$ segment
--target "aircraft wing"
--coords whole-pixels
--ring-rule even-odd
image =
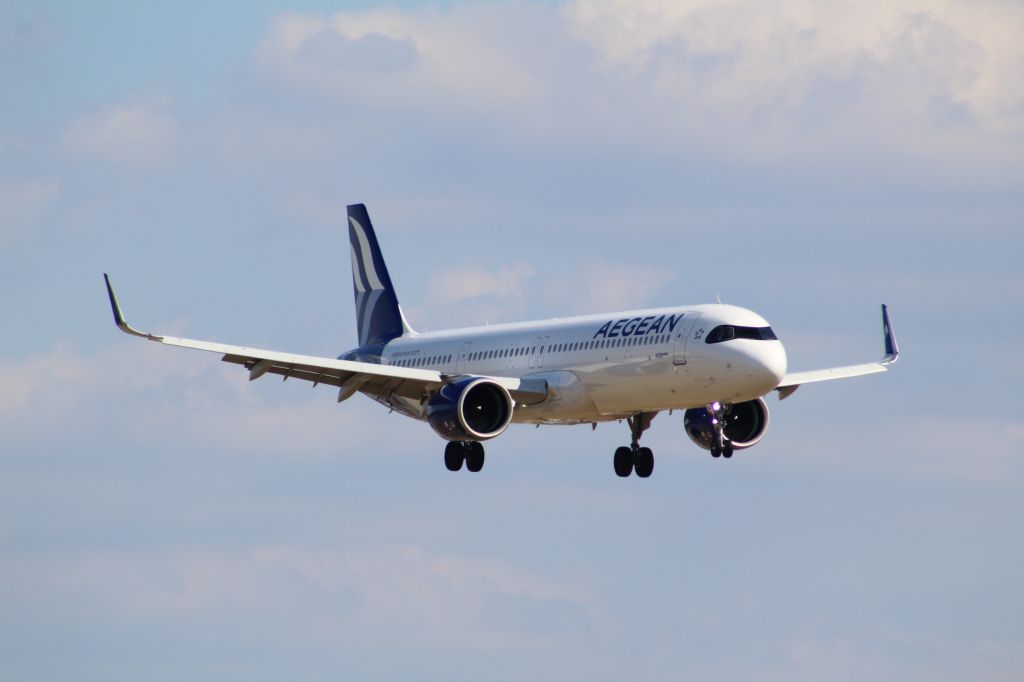
[[[784,399],[793,393],[800,385],[830,380],[854,377],[883,372],[887,371],[890,365],[896,362],[899,356],[899,348],[893,332],[887,305],[881,305],[885,350],[885,356],[878,362],[792,373],[787,374],[777,388],[780,399]]]
[[[241,365],[249,370],[250,382],[268,373],[310,381],[313,385],[324,384],[339,387],[338,402],[343,401],[359,390],[376,395],[399,395],[416,400],[463,376],[446,374],[433,370],[401,367],[304,355],[147,333],[136,330],[125,321],[108,276],[104,274],[108,294],[116,325],[125,333],[167,345],[201,350],[222,354],[223,361]],[[547,387],[544,381],[510,377],[486,376],[491,380],[507,389],[516,402],[533,405],[547,398]]]

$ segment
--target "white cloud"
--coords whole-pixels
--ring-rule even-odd
[[[53,207],[61,192],[61,185],[58,179],[51,177],[19,178],[0,176],[0,243],[10,240],[16,235],[29,231]]]
[[[836,439],[830,423],[812,423],[790,436],[771,440],[772,448],[802,468],[826,467],[871,476],[952,480],[974,485],[1000,485],[1021,480],[1024,475],[1024,426],[1020,422],[976,415],[948,416],[912,414],[895,421],[877,422],[853,436]],[[798,397],[792,397],[785,403],[772,406],[773,411],[798,408]],[[809,394],[813,387],[804,387],[796,396],[805,391]],[[777,427],[774,431],[792,428],[792,420],[789,427]]]
[[[726,119],[791,116],[810,105],[825,87],[842,98],[834,103],[847,105],[826,113],[825,118],[844,119],[852,113],[859,118],[870,113],[890,123],[906,114],[913,121],[936,124],[960,108],[988,131],[1024,133],[1024,84],[1018,76],[1024,66],[1024,46],[1018,38],[1024,25],[1024,8],[1015,3],[902,0],[895,2],[821,2],[793,0],[768,4],[745,0],[676,2],[665,0],[640,4],[616,0],[571,3],[564,9],[575,35],[595,46],[609,68],[652,78],[652,87],[670,99],[694,103],[677,112],[682,118],[713,115]],[[812,125],[823,124],[820,115]]]
[[[257,55],[256,68],[286,85],[324,94],[345,96],[358,104],[367,99],[380,99],[399,107],[411,102],[427,107],[509,102],[528,96],[536,90],[537,78],[524,66],[502,21],[523,12],[494,11],[458,5],[442,14],[434,10],[375,10],[338,13],[330,17],[287,14],[278,17]]]
[[[443,304],[454,304],[474,298],[487,297],[495,297],[501,299],[522,299],[525,295],[527,281],[535,275],[534,268],[526,264],[516,264],[492,269],[475,266],[463,266],[446,269],[431,276],[428,285],[428,299]]]
[[[1024,28],[1024,10],[1008,3],[842,2],[828,3],[794,0],[771,4],[702,0],[691,2],[571,2],[557,11],[537,6],[455,4],[442,10],[417,8],[340,12],[331,16],[288,14],[277,18],[249,64],[244,99],[231,103],[212,147],[222,150],[222,161],[245,173],[286,164],[290,170],[345,161],[357,168],[348,184],[397,182],[445,167],[459,171],[448,155],[484,168],[486,161],[473,155],[500,149],[513,164],[519,151],[549,147],[580,165],[593,160],[578,151],[598,149],[608,163],[653,155],[685,165],[707,159],[775,168],[825,164],[831,173],[854,173],[860,183],[881,183],[885,174],[913,172],[915,177],[977,181],[984,176],[1005,179],[1021,168],[1020,141],[1024,131],[1024,46],[1015,38]],[[492,165],[495,176],[506,173],[501,156]],[[377,163],[360,163],[369,153],[382,157]],[[569,172],[597,173],[590,167]]]
[[[312,390],[307,382],[288,382],[285,386],[249,383],[244,369],[221,364],[215,354],[191,352],[140,341],[114,344],[89,356],[66,343],[20,360],[0,359],[0,371],[5,377],[6,390],[0,393],[0,426],[9,442],[35,443],[67,438],[79,444],[93,437],[107,441],[112,432],[122,441],[146,443],[155,438],[166,441],[172,435],[181,442],[201,447],[221,448],[226,454],[260,454],[283,458],[366,454],[388,438],[399,444],[412,430],[390,429],[383,436],[363,427],[369,415],[387,415],[382,409],[359,396],[338,406],[332,386],[322,386]],[[53,430],[53,424],[77,424],[74,435],[66,429]],[[306,390],[296,397],[296,383]]]
[[[550,648],[583,629],[592,630],[601,619],[586,588],[576,581],[552,577],[504,561],[431,551],[419,546],[386,544],[370,547],[262,545],[228,549],[184,548],[74,552],[54,562],[51,558],[20,557],[11,559],[13,581],[59,597],[72,609],[99,603],[117,619],[156,621],[233,618],[289,618],[298,636],[316,641],[378,646],[399,640],[446,648],[455,644],[498,650],[520,649],[524,644]],[[518,602],[527,605],[525,621],[507,617]],[[550,622],[530,620],[556,616],[573,627],[552,629]],[[546,605],[530,614],[528,605]]]
[[[583,313],[595,313],[601,311],[637,308],[650,304],[654,295],[674,279],[674,274],[668,270],[639,263],[626,263],[594,262],[581,267],[577,274],[571,275],[561,274],[552,276],[544,287],[549,299],[568,311]]]
[[[87,158],[146,168],[167,166],[175,162],[181,154],[182,135],[179,123],[161,107],[150,103],[127,103],[110,107],[72,123],[64,134],[65,145],[74,152]]]

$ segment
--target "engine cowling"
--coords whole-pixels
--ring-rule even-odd
[[[725,435],[737,450],[751,447],[761,440],[769,425],[769,411],[764,399],[758,398],[754,400],[730,405],[725,416]],[[686,411],[684,417],[684,427],[691,440],[704,450],[710,450],[715,437],[710,415],[705,408],[691,408]]]
[[[508,391],[500,385],[488,379],[479,378],[463,380],[447,384],[431,397],[427,405],[427,420],[433,429],[443,438],[450,441],[482,441],[496,437],[506,429],[512,418],[514,403]]]

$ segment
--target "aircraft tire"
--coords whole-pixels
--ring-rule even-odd
[[[620,447],[616,449],[613,460],[613,464],[616,475],[623,478],[627,477],[632,473],[634,465],[633,460],[633,455],[631,449],[627,447]]]
[[[726,444],[722,451],[722,456],[727,459],[732,457],[733,453],[733,446],[730,444]]]
[[[635,463],[635,470],[637,477],[646,478],[650,477],[653,472],[654,466],[654,455],[650,448],[643,447],[638,450]]]
[[[463,461],[466,459],[463,444],[455,441],[451,441],[446,444],[444,457],[446,468],[450,471],[459,471],[462,467]]]
[[[466,445],[466,467],[468,471],[475,473],[481,471],[484,465],[485,457],[485,451],[483,445],[478,442],[471,442]]]

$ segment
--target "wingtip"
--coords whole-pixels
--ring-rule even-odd
[[[888,307],[885,303],[881,305],[885,348],[885,355],[881,364],[889,365],[895,363],[899,357],[899,347],[895,336],[890,318]]]
[[[126,321],[122,313],[111,283],[108,273],[104,273],[104,278],[113,316],[116,326],[124,332],[128,334],[152,340],[161,340],[162,337],[155,336],[151,334],[140,332],[129,325]]]
[[[119,327],[123,329],[125,323],[119,307],[119,305],[112,287],[108,273],[103,273],[103,275],[115,323]]]

